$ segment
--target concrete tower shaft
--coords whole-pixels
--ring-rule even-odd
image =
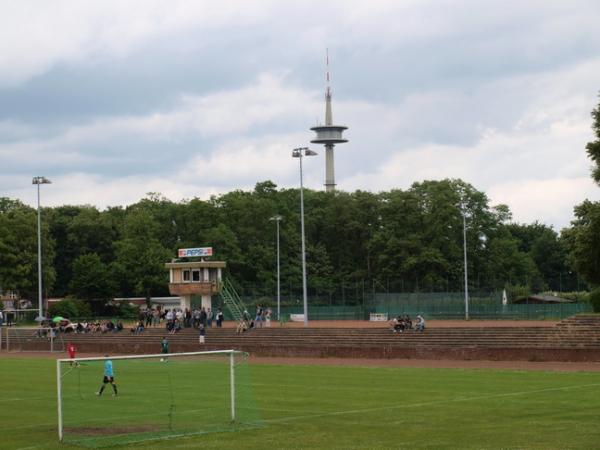
[[[348,142],[342,135],[343,131],[347,129],[347,126],[337,125],[333,125],[332,108],[332,97],[330,85],[329,70],[328,52],[326,61],[327,67],[326,77],[327,83],[325,97],[325,124],[310,128],[317,133],[314,139],[310,141],[313,143],[325,144],[326,167],[325,186],[327,192],[331,192],[335,191],[335,187],[334,150],[335,144]]]

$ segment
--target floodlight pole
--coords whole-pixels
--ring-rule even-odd
[[[317,155],[317,153],[305,147],[294,149],[292,153],[293,157],[299,158],[300,166],[300,195],[301,217],[301,244],[302,254],[303,302],[303,306],[304,326],[308,327],[307,287],[306,265],[305,244],[304,210],[303,191],[303,175],[302,160],[303,156],[312,156]]]
[[[42,176],[33,177],[32,184],[37,185],[37,229],[38,251],[38,291],[39,313],[39,317],[40,321],[44,317],[43,312],[42,287],[42,260],[41,237],[41,221],[40,198],[40,184],[51,184],[51,181],[46,178]]]
[[[461,208],[461,212],[463,220],[463,241],[464,263],[464,284],[465,306],[465,320],[469,320],[469,302],[468,279],[468,274],[467,251],[466,226],[466,213],[463,206]]]
[[[280,221],[284,218],[280,215],[275,215],[268,220],[276,221],[276,229],[277,251],[277,320],[280,321]]]

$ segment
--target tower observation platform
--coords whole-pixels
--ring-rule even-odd
[[[329,83],[329,60],[327,54],[327,76],[326,74],[327,84],[325,98],[326,102],[325,121],[325,125],[318,125],[309,129],[317,133],[315,137],[310,143],[325,144],[326,168],[325,187],[327,192],[331,192],[335,191],[335,187],[334,150],[334,145],[349,142],[342,135],[344,130],[349,129],[346,126],[333,124],[331,99],[332,99],[331,89]]]

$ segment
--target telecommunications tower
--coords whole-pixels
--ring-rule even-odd
[[[325,115],[325,125],[321,125],[310,128],[316,132],[316,137],[310,142],[325,145],[326,166],[325,187],[327,192],[334,192],[336,187],[334,172],[334,144],[349,142],[342,137],[342,133],[349,127],[338,125],[333,125],[331,101],[332,96],[331,94],[328,51],[327,50],[326,59],[326,84],[325,100],[326,104]]]

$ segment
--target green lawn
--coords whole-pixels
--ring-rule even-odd
[[[147,365],[115,362],[115,374],[119,383],[120,396],[112,398],[108,389],[100,399],[94,395],[102,375],[100,366],[75,369],[63,377],[65,389],[65,426],[77,431],[79,426],[95,430],[129,427],[143,438],[149,427],[159,432],[197,429],[221,431],[167,440],[128,444],[125,448],[192,449],[266,449],[271,448],[334,449],[420,448],[525,449],[600,449],[600,374],[548,372],[319,366],[252,365],[249,380],[243,370],[239,372],[240,419],[255,427],[247,429],[229,431],[228,386],[225,365],[213,364],[199,365],[185,362],[152,363]],[[47,359],[0,359],[0,449],[36,449],[79,448],[69,444],[58,445],[56,431],[55,362]],[[115,442],[111,433],[94,433],[92,442],[103,444]]]

